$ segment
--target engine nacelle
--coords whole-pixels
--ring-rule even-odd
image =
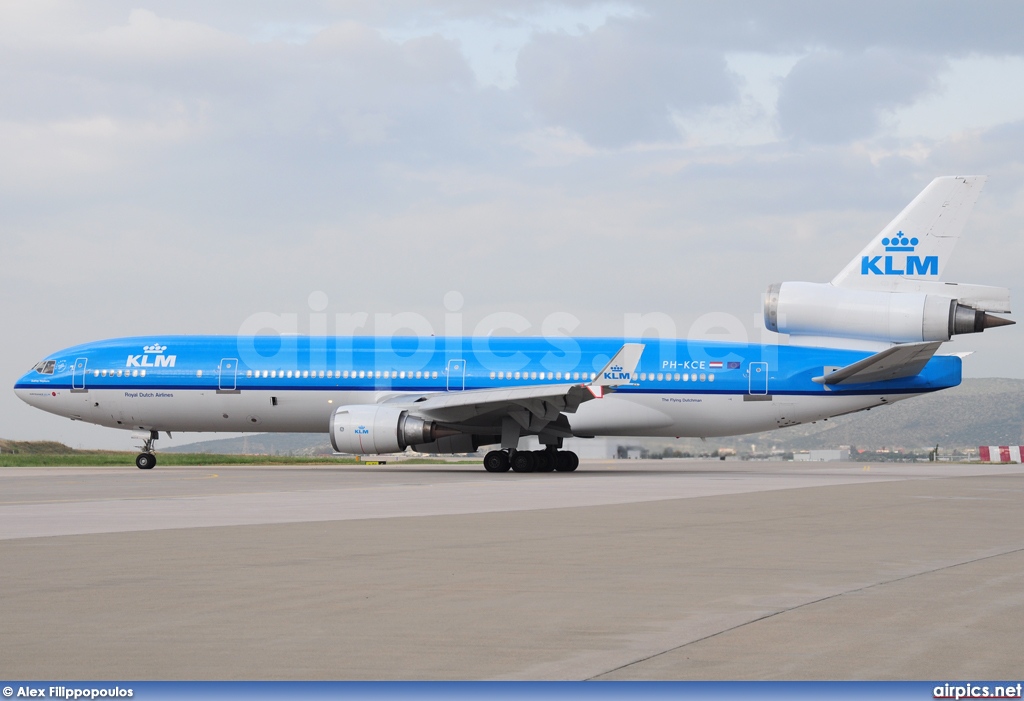
[[[407,446],[428,443],[457,432],[438,427],[435,422],[411,415],[405,410],[384,405],[352,405],[339,407],[332,415],[330,421],[330,435],[332,444],[336,452],[363,455],[392,453],[404,451]]]
[[[489,437],[463,433],[450,436],[442,437],[433,442],[424,444],[413,444],[412,449],[418,452],[436,454],[454,454],[475,452],[480,446],[500,442],[500,437]]]
[[[903,343],[929,341],[948,341],[953,335],[979,332],[990,327],[1013,323],[959,303],[955,298],[917,292],[888,292],[841,288],[826,283],[786,282],[770,285],[766,297],[764,315],[766,327],[770,330],[790,335],[821,336]]]

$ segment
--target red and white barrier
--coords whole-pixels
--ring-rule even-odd
[[[1024,452],[1024,447],[1020,446],[979,446],[979,458],[982,462],[1005,463],[1015,462],[1022,463],[1022,452]]]

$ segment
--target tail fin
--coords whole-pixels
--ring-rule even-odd
[[[831,281],[832,285],[840,287],[892,291],[909,291],[919,286],[909,281],[938,282],[986,180],[986,176],[946,176],[935,179],[895,218]]]

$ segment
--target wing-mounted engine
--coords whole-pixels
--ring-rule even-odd
[[[446,454],[471,452],[484,445],[500,443],[509,451],[516,447],[521,436],[536,435],[554,442],[574,435],[565,413],[574,413],[582,402],[598,399],[631,381],[645,346],[641,343],[624,343],[600,372],[584,379],[584,383],[550,384],[474,389],[455,392],[434,392],[420,397],[388,398],[388,403],[341,406],[331,415],[329,429],[333,447],[337,452],[364,455],[400,452],[411,446],[415,451]]]
[[[449,455],[453,454],[472,453],[478,450],[481,446],[500,442],[500,436],[484,436],[466,433],[459,433],[454,435],[442,437],[430,443],[412,445],[413,450],[420,453],[441,454]]]
[[[950,340],[953,335],[982,332],[986,329],[1016,323],[989,313],[993,311],[1009,311],[1009,291],[1002,288],[938,283],[920,283],[916,286],[924,291],[884,291],[838,287],[828,283],[786,282],[770,285],[765,299],[764,320],[768,330],[795,336],[827,337],[895,343],[909,343]]]
[[[381,454],[401,452],[410,445],[430,444],[460,433],[440,426],[435,422],[412,415],[406,410],[385,405],[353,405],[339,407],[332,415],[330,421],[330,435],[333,447],[337,452],[361,455]]]

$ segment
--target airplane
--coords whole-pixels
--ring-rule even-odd
[[[786,282],[771,285],[765,297],[764,320],[768,329],[788,337],[788,345],[632,338],[576,338],[567,350],[565,338],[481,337],[423,338],[411,336],[150,336],[105,340],[67,348],[45,357],[15,383],[14,390],[27,404],[70,419],[139,432],[138,469],[155,467],[154,443],[161,432],[327,432],[336,452],[369,456],[403,452],[466,453],[491,445],[482,462],[488,472],[573,472],[580,462],[575,453],[562,449],[565,438],[605,436],[706,437],[752,433],[848,414],[959,385],[962,354],[937,354],[940,345],[955,336],[1015,323],[994,313],[1010,313],[1009,289],[941,281],[941,275],[985,181],[985,176],[937,177],[828,283]],[[520,439],[536,435],[542,450],[519,450]]]

